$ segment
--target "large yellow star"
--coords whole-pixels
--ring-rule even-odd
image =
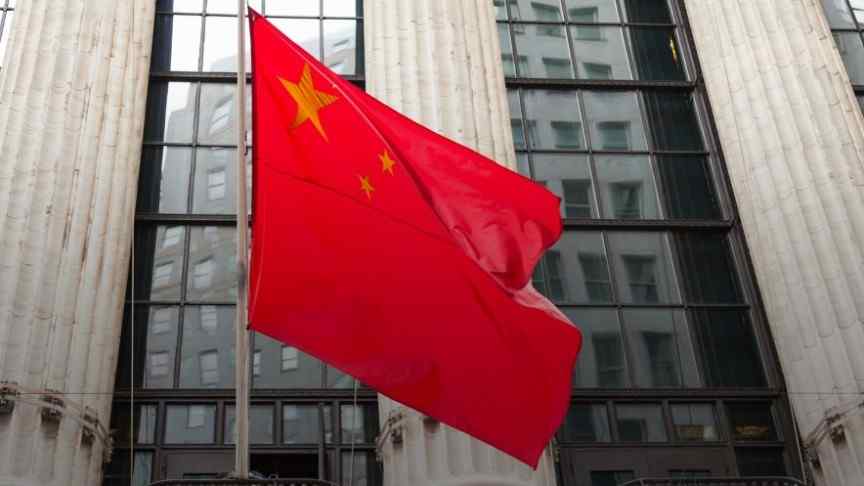
[[[378,154],[381,161],[382,167],[382,172],[387,172],[393,176],[393,167],[397,164],[390,156],[389,152],[385,150],[382,154]]]
[[[309,65],[305,64],[300,79],[296,83],[288,81],[280,77],[278,79],[297,104],[297,113],[291,128],[293,129],[297,127],[308,120],[311,122],[325,141],[329,141],[322,126],[319,116],[319,110],[329,105],[338,100],[338,97],[315,89]]]
[[[366,194],[367,198],[371,199],[372,193],[376,189],[372,186],[368,176],[358,176],[361,186],[361,190]]]

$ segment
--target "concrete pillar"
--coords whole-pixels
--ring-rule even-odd
[[[492,1],[486,0],[365,0],[364,8],[367,90],[374,96],[413,119],[515,170],[515,159],[499,44]],[[379,445],[383,456],[385,486],[411,485],[416,486],[551,486],[555,484],[553,460],[547,449],[536,472],[497,450],[465,434],[426,418],[421,414],[381,396],[379,402],[384,427]]]
[[[103,462],[110,450],[108,427],[131,242],[155,3],[151,0],[30,0],[17,3],[15,22],[0,77],[0,381],[0,485],[100,485]]]
[[[864,168],[864,125],[842,62],[834,44],[819,0],[686,0],[686,6],[731,181],[789,391],[795,417],[814,477],[823,485],[864,485],[864,419],[861,414],[861,395],[864,389]]]

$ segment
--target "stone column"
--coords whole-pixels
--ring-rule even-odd
[[[108,426],[130,252],[155,3],[151,0],[31,0],[18,2],[14,26],[0,76],[0,381],[0,484],[31,485],[100,485],[103,462],[110,451]]]
[[[864,388],[864,152],[864,124],[819,0],[687,0],[686,4],[731,181],[789,391],[795,417],[814,477],[822,485],[860,485],[864,475],[864,421],[860,399]]]
[[[470,147],[515,170],[515,159],[499,44],[492,1],[486,0],[365,0],[364,8],[367,90],[374,96],[413,119],[446,136]],[[554,462],[547,449],[536,472],[497,450],[452,428],[443,425],[384,397],[379,397],[379,404],[384,427],[380,442],[383,457],[385,486],[555,486]]]

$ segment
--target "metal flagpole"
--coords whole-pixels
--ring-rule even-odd
[[[237,59],[236,118],[237,130],[236,177],[237,239],[237,277],[238,281],[237,296],[235,340],[236,350],[235,377],[236,389],[235,422],[236,438],[235,474],[242,479],[249,478],[249,334],[247,327],[248,235],[246,157],[246,106],[245,85],[246,78],[245,55],[246,48],[245,44],[246,0],[237,0],[237,11],[238,33],[237,42],[238,54]]]

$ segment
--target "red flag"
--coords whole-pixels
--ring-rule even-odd
[[[581,334],[556,308],[531,287],[531,272],[544,251],[557,240],[561,232],[558,198],[537,184],[417,124],[369,96],[320,64],[255,12],[250,12],[253,54],[254,212],[250,282],[250,327],[322,359],[390,397],[488,443],[535,467],[543,450],[563,419],[570,395],[572,369],[581,344]]]

